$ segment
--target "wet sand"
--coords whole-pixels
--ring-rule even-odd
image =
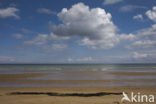
[[[110,72],[110,74],[117,75],[131,76],[143,76],[156,75],[156,72]]]
[[[49,87],[35,88],[30,87],[28,88],[11,88],[5,87],[7,88],[0,88],[0,100],[2,104],[126,104],[131,104],[128,102],[121,102],[122,95],[121,94],[123,91],[129,94],[133,91],[133,92],[137,93],[139,92],[143,94],[151,94],[155,96],[156,94],[156,87],[94,87],[76,88],[47,88]],[[55,93],[53,96],[45,94],[46,93]],[[92,95],[94,96],[76,96],[79,95],[88,95],[86,94]],[[62,93],[63,94],[66,96],[61,96]],[[98,94],[101,93],[101,94],[99,97]],[[17,91],[18,93],[22,93],[21,94],[17,94]],[[56,93],[60,95],[55,95]],[[12,94],[12,93],[16,93],[16,94]],[[144,104],[146,104],[145,102]]]
[[[140,79],[123,79],[107,80],[45,80],[47,79],[35,80],[31,79],[31,78],[43,76],[47,75],[48,74],[37,73],[33,73],[17,74],[0,74],[0,85],[5,84],[11,84],[9,83],[14,84],[107,84],[125,82],[136,82],[134,83],[138,82],[138,83],[142,82],[146,83],[147,82],[151,82],[156,83],[156,79],[147,79],[146,76],[152,76],[156,75],[156,73],[148,72],[112,72],[108,73],[116,76],[145,76],[145,80],[144,78]]]
[[[103,86],[95,87],[91,87],[93,86],[87,87],[39,87],[41,86],[35,87],[0,87],[0,100],[1,104],[131,104],[128,102],[121,102],[122,94],[122,92],[126,92],[128,95],[132,92],[138,93],[139,92],[143,94],[151,94],[156,96],[156,86],[137,86],[133,85],[135,86],[121,86],[101,87]],[[101,83],[107,84],[112,83],[118,83],[122,81],[138,82],[143,82],[145,83],[150,81],[154,83],[156,83],[156,79],[145,79],[117,80],[32,80],[29,78],[39,76],[43,76],[46,74],[37,74],[33,73],[35,74],[1,74],[0,77],[0,84],[15,83],[18,85],[26,83],[35,84],[76,84],[74,85],[81,84],[92,83],[96,84]],[[148,73],[129,72],[131,73],[123,72],[114,72],[109,74],[121,75],[136,76],[136,75],[140,76],[141,75],[151,75],[153,73]]]

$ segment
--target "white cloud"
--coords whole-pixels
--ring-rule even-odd
[[[24,44],[35,45],[44,45],[49,42],[57,43],[59,41],[63,41],[68,40],[72,38],[76,38],[78,40],[76,41],[79,45],[83,46],[87,46],[88,48],[95,49],[108,49],[112,48],[117,45],[120,41],[125,40],[132,40],[136,37],[132,34],[117,34],[117,28],[111,19],[112,18],[110,13],[106,13],[106,12],[104,9],[100,8],[89,8],[89,6],[85,5],[83,3],[79,3],[74,5],[69,9],[65,8],[63,8],[61,12],[57,14],[57,15],[62,23],[63,24],[53,25],[50,23],[51,33],[49,34],[40,34],[35,37],[31,40],[25,41]],[[54,44],[53,48],[55,46]]]
[[[148,48],[152,48],[156,47],[156,24],[152,25],[151,27],[144,29],[138,31],[136,35],[136,39],[132,44],[127,47],[130,49],[135,49]]]
[[[137,5],[125,5],[126,6],[122,6],[120,9],[120,11],[124,12],[128,12],[132,11],[136,9],[146,9],[146,7]]]
[[[139,40],[141,41],[137,41],[133,43],[129,46],[127,47],[130,49],[138,49],[143,48],[141,49],[146,48],[152,48],[156,46],[156,41],[146,40]]]
[[[122,40],[133,40],[137,37],[135,35],[130,33],[131,34],[126,35],[128,34],[123,34],[119,35],[119,39]]]
[[[67,45],[63,44],[52,44],[52,49],[55,50],[61,50],[67,48]]]
[[[124,1],[122,0],[104,0],[103,4],[106,5],[114,4]]]
[[[79,42],[80,45],[87,46],[92,49],[96,50],[97,49],[109,49],[114,47],[118,42],[119,41],[113,40],[109,39],[111,40],[107,39],[109,40],[91,40],[88,38],[84,38],[83,40]],[[113,43],[113,41],[114,41],[114,42]],[[115,43],[115,41],[116,41],[116,42]]]
[[[119,41],[119,40],[116,36],[116,32],[117,28],[113,23],[111,20],[111,15],[110,13],[106,13],[104,9],[99,8],[95,8],[91,9],[87,6],[82,3],[79,3],[74,5],[68,10],[67,8],[63,8],[61,12],[59,13],[58,14],[59,19],[64,23],[57,26],[52,26],[52,33],[60,37],[77,37],[81,39],[81,41],[79,42],[81,45],[85,45],[93,49],[108,49],[114,47]]]
[[[143,16],[140,14],[133,16],[133,19],[143,20]]]
[[[68,36],[61,36],[55,35],[55,34],[51,32],[49,38],[50,41],[56,41],[67,40],[71,38]]]
[[[24,44],[27,45],[38,45],[38,46],[46,44],[48,40],[48,35],[46,34],[39,34],[31,40],[24,41]]]
[[[91,57],[82,57],[80,58],[68,58],[67,61],[69,62],[73,62],[73,63],[77,62],[81,63],[82,62],[96,62],[94,61],[98,59],[94,59]]]
[[[66,36],[64,37],[65,36],[61,36],[61,37],[56,35],[52,33],[49,34],[51,35],[47,34],[39,34],[33,38],[34,39],[24,41],[24,44],[27,45],[39,45],[37,46],[46,45],[48,42],[55,41],[68,40],[70,38]],[[17,36],[15,37],[19,37],[21,36]],[[15,34],[18,35],[20,34]]]
[[[151,27],[139,30],[137,32],[135,35],[136,37],[135,41],[128,46],[127,47],[127,48],[132,49],[143,49],[148,48],[152,49],[150,48],[155,48],[156,46],[156,24],[153,24]],[[156,14],[156,7],[153,7],[153,10],[148,10],[146,13],[146,14],[148,17],[150,19],[154,21],[155,21],[156,17],[155,18]]]
[[[125,56],[125,59],[132,60],[130,62],[144,63],[155,63],[156,61],[156,53],[155,55],[156,52],[154,51],[141,51],[137,52],[133,52],[128,54],[127,56],[130,56],[128,57]]]
[[[145,29],[143,29],[139,31],[137,32],[139,33],[137,33],[139,37],[146,39],[155,40],[156,38],[156,34],[155,36],[156,32],[156,24],[154,24],[150,27]]]
[[[76,59],[76,61],[81,62],[88,62],[93,61],[93,58],[91,57],[86,57],[82,58]]]
[[[38,35],[33,38],[34,39],[24,41],[23,44],[26,45],[35,45],[41,47],[45,49],[49,50],[53,49],[51,50],[62,50],[68,47],[66,46],[68,45],[61,43],[63,44],[57,43],[57,41],[64,40],[67,38],[61,37],[60,38],[56,36],[56,37],[51,35],[45,34],[38,34]],[[54,42],[56,43],[53,43]],[[53,45],[50,45],[51,44]]]
[[[38,13],[49,14],[55,14],[57,13],[49,9],[45,8],[39,8],[37,9]]]
[[[12,36],[17,39],[22,39],[24,36],[25,35],[19,34],[13,34]]]
[[[153,10],[149,10],[146,12],[146,16],[147,15],[149,19],[154,20],[152,21],[156,22],[156,6],[155,6],[151,9]]]
[[[133,52],[133,58],[138,59],[143,58],[147,58],[149,55],[145,53],[143,53]]]
[[[73,59],[72,58],[68,58],[67,61],[69,62],[73,62]]]
[[[19,11],[20,10],[14,7],[9,7],[5,9],[0,9],[0,18],[15,17],[13,18],[19,19],[20,18],[17,14]]]

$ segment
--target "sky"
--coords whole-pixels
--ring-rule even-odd
[[[156,0],[0,0],[0,63],[68,63],[156,63]]]

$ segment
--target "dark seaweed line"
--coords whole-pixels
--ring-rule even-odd
[[[98,96],[113,95],[120,95],[123,93],[118,93],[106,92],[92,93],[62,93],[48,92],[12,92],[8,94],[11,95],[41,95],[56,96],[65,96],[63,97],[67,96],[71,96],[84,97],[91,97]]]

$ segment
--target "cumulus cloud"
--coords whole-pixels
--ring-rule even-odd
[[[146,13],[146,14],[148,17],[150,19],[155,22],[156,22],[156,6],[155,6],[151,9],[153,10],[148,10]]]
[[[17,14],[19,11],[20,10],[14,7],[7,7],[9,8],[1,9],[0,10],[0,18],[15,17],[13,18],[19,19],[20,18]]]
[[[64,37],[77,37],[81,39],[80,44],[80,45],[84,45],[89,47],[93,49],[108,49],[114,47],[118,42],[119,41],[117,37],[116,36],[116,32],[117,28],[114,24],[111,19],[111,14],[106,12],[104,9],[99,8],[95,8],[91,9],[87,6],[82,3],[79,3],[74,5],[68,10],[67,8],[63,8],[62,10],[58,15],[59,19],[64,23],[57,25],[59,26],[52,26],[52,32],[55,36]]]
[[[124,1],[122,0],[104,0],[103,4],[106,5],[114,4]]]
[[[140,14],[133,16],[133,19],[143,20],[143,16]]]
[[[25,44],[41,45],[45,44],[49,42],[54,42],[63,41],[75,38],[77,39],[77,43],[82,46],[87,46],[88,48],[95,49],[108,49],[112,48],[118,44],[121,40],[128,40],[133,39],[136,37],[132,34],[117,34],[117,28],[111,19],[112,18],[111,14],[106,12],[104,9],[100,8],[88,8],[90,7],[82,3],[78,3],[74,5],[69,9],[65,8],[61,9],[63,10],[57,14],[58,17],[62,23],[57,25],[50,24],[51,31],[50,34],[40,34],[35,37],[31,40],[25,41]],[[52,46],[55,47],[55,46],[56,45]]]
[[[57,13],[49,9],[45,8],[38,8],[37,11],[38,13],[49,14],[55,14]]]
[[[120,11],[124,12],[128,12],[132,11],[136,9],[146,9],[146,7],[137,5],[125,5],[126,6],[122,6],[120,9]]]

